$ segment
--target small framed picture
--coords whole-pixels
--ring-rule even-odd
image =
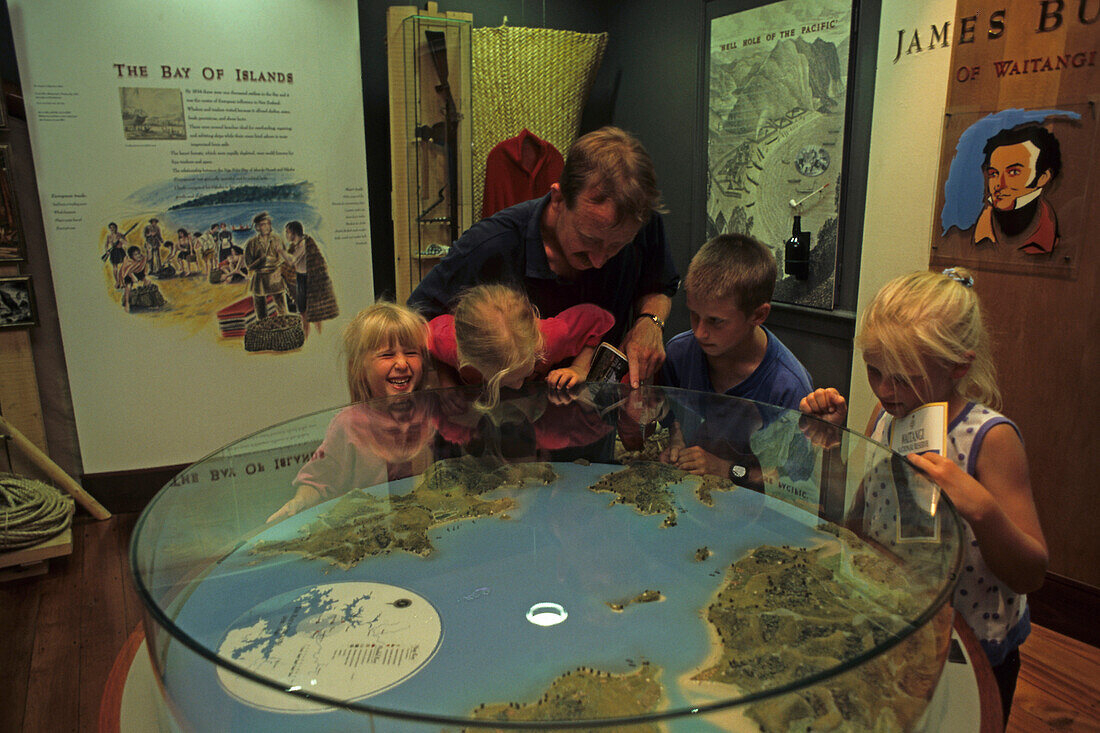
[[[26,260],[26,250],[18,213],[11,170],[11,148],[6,145],[0,145],[0,265]]]
[[[0,329],[36,327],[39,323],[36,303],[31,276],[0,277]]]

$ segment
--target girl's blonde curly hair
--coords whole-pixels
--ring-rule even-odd
[[[544,350],[543,338],[538,326],[539,319],[537,310],[525,294],[505,285],[494,284],[473,286],[460,296],[454,309],[455,335],[460,368],[469,366],[481,373],[485,380],[485,392],[478,404],[485,408],[492,408],[498,403],[502,380],[516,373],[528,374],[543,356]]]
[[[922,357],[931,358],[947,367],[969,363],[968,371],[955,385],[956,394],[998,410],[1001,402],[989,337],[983,321],[979,299],[972,288],[973,276],[962,267],[948,270],[949,274],[920,271],[897,277],[886,284],[873,299],[861,318],[856,344],[861,351],[879,356],[890,374],[902,377],[913,388],[911,375],[920,375],[925,381],[928,377]],[[924,400],[935,396],[921,395]]]

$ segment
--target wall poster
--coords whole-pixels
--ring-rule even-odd
[[[236,438],[282,420],[348,400],[338,352],[340,330],[358,310],[373,301],[357,7],[353,0],[190,1],[170,4],[132,0],[8,0],[12,21],[84,470],[93,473],[190,463]]]
[[[989,333],[1005,411],[1017,425],[1025,443],[1034,497],[1049,547],[1050,571],[1084,585],[1100,586],[1100,536],[1093,527],[1100,502],[1095,476],[1100,475],[1100,428],[1082,391],[1100,381],[1097,332],[1100,321],[1100,267],[1095,234],[1100,226],[1100,177],[1100,124],[1097,106],[1100,96],[1100,4],[1094,1],[958,0],[950,28],[951,56],[948,69],[935,207],[926,213],[931,224],[930,265],[935,269],[964,264],[972,273]]]
[[[773,249],[780,269],[774,300],[828,309],[834,307],[836,254],[843,163],[849,47],[852,19],[852,3],[838,0],[810,3],[803,0],[782,1],[713,19],[710,26],[709,64],[707,238],[723,233],[748,233]],[[809,233],[809,249],[785,248],[799,216],[798,230]]]
[[[1100,152],[1095,107],[1098,91],[1097,9],[1016,0],[1005,6],[972,1],[959,5],[958,40],[954,49],[943,128],[931,261],[936,266],[960,264],[979,269],[1062,278],[1075,278],[1095,227],[1095,173]]]
[[[1091,119],[1087,104],[1067,104],[1057,108],[1028,110],[1017,108],[994,111],[959,110],[947,117],[944,126],[946,174],[938,191],[939,235],[933,247],[932,263],[947,263],[1027,273],[1070,274],[1077,268],[1087,198],[1085,194],[1092,167],[1089,155],[1072,155],[1069,151],[1090,151],[1096,131],[1092,124],[1081,124]]]

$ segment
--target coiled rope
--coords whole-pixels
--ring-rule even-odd
[[[52,486],[36,480],[0,472],[0,551],[5,552],[19,549],[40,543],[55,536],[63,531],[70,525],[74,510],[73,499]]]

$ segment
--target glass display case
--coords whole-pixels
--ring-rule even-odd
[[[471,37],[472,17],[467,13],[418,12],[414,7],[392,7],[388,9],[388,36],[390,119],[396,298],[403,302],[420,281],[449,250],[450,246],[473,222],[472,162],[471,157]]]
[[[662,388],[588,384],[564,394],[531,384],[484,410],[469,389],[426,391],[312,414],[252,435],[184,470],[151,501],[134,529],[131,554],[153,669],[164,699],[162,727],[185,730],[431,730],[612,728],[636,730],[934,730],[927,708],[948,654],[952,613],[949,603],[961,555],[959,518],[940,490],[881,444],[794,412],[723,396]]]

